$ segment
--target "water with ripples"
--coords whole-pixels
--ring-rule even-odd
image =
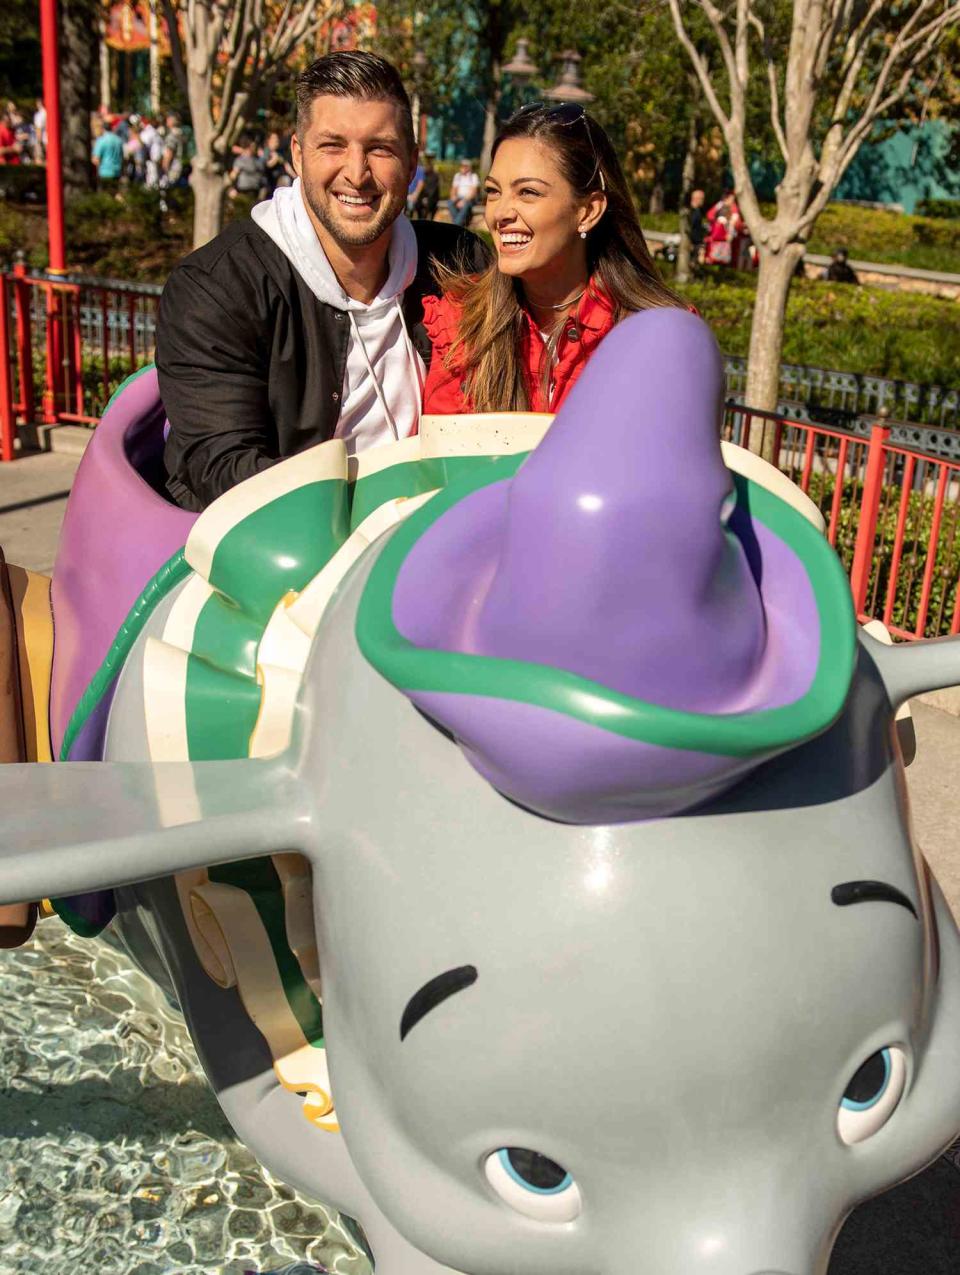
[[[271,1177],[236,1139],[207,1084],[181,1016],[170,1008],[159,989],[110,943],[76,937],[57,918],[42,921],[29,945],[0,954],[0,1271],[5,1275],[282,1275],[370,1275],[370,1266],[337,1217]]]

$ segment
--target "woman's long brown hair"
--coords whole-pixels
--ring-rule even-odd
[[[579,200],[598,190],[606,191],[607,209],[586,240],[590,276],[613,302],[617,322],[630,313],[662,305],[687,308],[681,298],[661,281],[654,266],[617,156],[605,131],[577,105],[537,106],[521,109],[500,129],[492,149],[492,158],[504,141],[517,138],[536,139],[551,150],[559,168]],[[463,307],[457,339],[445,358],[446,367],[465,367],[464,389],[476,412],[529,410],[530,400],[520,356],[524,324],[523,295],[519,281],[501,273],[494,261],[480,276],[435,264],[438,285]]]

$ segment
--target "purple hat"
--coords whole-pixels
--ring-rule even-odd
[[[541,814],[570,823],[609,823],[673,813],[722,790],[764,759],[827,728],[842,709],[852,675],[855,628],[849,585],[833,550],[801,514],[764,488],[732,474],[723,463],[718,437],[723,399],[723,359],[705,322],[679,309],[654,309],[621,322],[600,346],[542,442],[514,474],[504,476],[514,457],[480,477],[450,485],[393,534],[372,571],[358,614],[358,638],[370,662],[456,738],[471,763],[506,796]]]

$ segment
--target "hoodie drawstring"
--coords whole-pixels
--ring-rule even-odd
[[[375,392],[395,440],[399,440],[399,432],[394,418],[388,406],[379,380],[374,369],[352,310],[347,310],[353,334],[365,362],[373,384]],[[419,360],[409,335],[399,298],[394,299],[399,317],[408,359],[412,365],[419,390],[416,421],[412,434],[418,434],[423,398],[423,379]]]
[[[421,362],[410,337],[402,307],[399,298],[395,298],[409,360],[412,363],[418,386],[418,401],[415,424],[412,434],[418,434],[420,426],[424,396],[424,380],[422,372]]]
[[[391,429],[395,440],[399,439],[399,432],[394,418],[388,406],[381,386],[375,372],[352,310],[347,310],[354,338],[362,354],[372,381],[377,396],[387,421]]]

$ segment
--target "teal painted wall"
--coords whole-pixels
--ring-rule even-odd
[[[960,172],[955,162],[951,163],[951,143],[955,152],[960,152],[960,138],[956,129],[938,120],[927,121],[922,129],[911,128],[863,145],[838,186],[834,197],[898,204],[908,213],[913,213],[919,201],[930,198],[954,199],[960,197]]]

